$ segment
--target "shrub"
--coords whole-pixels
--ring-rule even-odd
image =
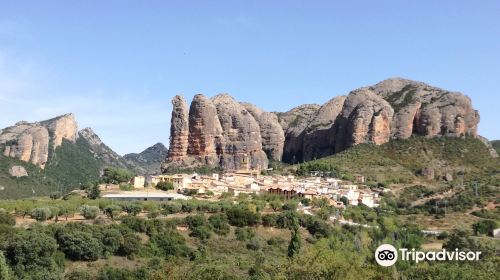
[[[122,210],[122,208],[118,205],[111,205],[104,208],[104,212],[106,215],[107,216],[113,220],[117,217],[118,217]]]
[[[230,231],[230,225],[229,227],[227,216],[224,214],[218,214],[210,217],[209,218],[209,223],[216,233],[220,235],[227,235]]]
[[[155,188],[161,190],[166,191],[170,190],[174,190],[174,186],[172,182],[163,181],[165,182],[160,182],[156,184]]]
[[[206,226],[200,226],[193,228],[191,233],[190,234],[191,237],[195,237],[201,240],[206,240],[210,238],[211,234],[210,228]]]
[[[185,221],[189,228],[192,230],[197,227],[204,226],[206,225],[206,220],[204,216],[202,215],[195,215],[191,216],[187,216],[185,219]]]
[[[277,227],[277,222],[278,216],[274,214],[267,214],[262,216],[262,225],[266,227]]]
[[[255,232],[250,228],[237,228],[235,232],[236,239],[240,241],[246,241],[251,239],[255,237]]]
[[[45,207],[41,208],[37,208],[33,209],[31,213],[31,217],[39,222],[48,220],[48,219],[52,218],[52,214],[49,208],[48,207]]]
[[[15,218],[11,215],[5,211],[0,211],[0,224],[3,224],[13,226],[16,224]]]
[[[186,242],[183,236],[175,230],[170,231],[165,233],[165,234],[153,236],[152,241],[159,249],[161,254],[166,257],[171,256],[188,256],[190,252],[189,248],[186,246]]]
[[[140,252],[141,246],[141,240],[139,236],[133,233],[128,233],[123,236],[123,242],[120,247],[119,252],[122,256],[125,256],[129,257],[136,254]]]
[[[80,208],[80,212],[83,217],[88,220],[92,220],[96,218],[98,216],[99,212],[99,208],[96,206],[82,205]]]
[[[256,251],[260,250],[261,247],[260,242],[257,238],[253,238],[246,244],[246,248],[250,250]]]
[[[493,220],[482,220],[473,224],[472,227],[476,235],[481,234],[485,234],[492,235],[493,231],[493,230],[497,228],[497,222]]]
[[[169,202],[163,205],[163,213],[164,215],[180,213],[182,210],[183,205],[177,202]]]
[[[112,167],[108,167],[104,169],[103,174],[101,178],[102,182],[110,184],[117,184],[125,182],[129,182],[133,177],[133,174],[129,171],[125,169]]]
[[[247,226],[253,226],[259,224],[260,220],[260,215],[251,211],[247,208],[243,206],[236,206],[227,210],[227,216],[230,224],[234,226],[242,227]]]
[[[63,232],[60,234],[58,236],[59,249],[65,254],[68,259],[75,261],[96,261],[99,257],[102,250],[101,246],[98,240],[89,233],[80,231],[72,231],[70,232]]]
[[[142,210],[143,209],[141,204],[135,203],[129,203],[122,205],[122,207],[123,211],[132,216],[137,216]]]

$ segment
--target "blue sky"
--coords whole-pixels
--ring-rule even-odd
[[[194,94],[201,93],[211,96],[223,92],[233,94],[238,100],[251,102],[269,111],[285,111],[304,103],[321,103],[359,87],[373,84],[390,77],[400,76],[468,94],[481,114],[480,133],[491,139],[500,139],[498,126],[500,99],[498,87],[500,72],[500,1],[406,1],[402,0],[386,1],[292,1],[265,0],[257,1],[166,1],[101,1],[45,1],[1,0],[0,5],[0,127],[11,125],[20,120],[35,121],[74,111],[81,128],[91,126],[108,145],[121,154],[140,151],[157,142],[168,143],[171,107],[170,100],[176,94],[182,94],[190,101]]]

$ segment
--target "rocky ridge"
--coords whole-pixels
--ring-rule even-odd
[[[23,121],[17,123],[13,126],[0,130],[0,147],[3,147],[3,154],[8,157],[18,158],[23,161],[31,163],[38,166],[43,169],[49,159],[49,155],[54,152],[57,147],[61,146],[64,139],[74,143],[78,137],[78,126],[73,114],[67,114],[46,121],[30,123]]]
[[[365,143],[383,144],[393,139],[406,139],[414,135],[429,137],[443,136],[450,137],[477,137],[477,126],[480,120],[478,112],[473,108],[470,98],[461,93],[449,91],[418,82],[400,78],[392,78],[374,85],[354,90],[345,96],[337,96],[323,105],[311,104],[302,105],[284,113],[267,113],[250,103],[239,103],[227,94],[218,95],[211,99],[201,95],[196,95],[188,112],[187,105],[182,97],[176,96],[173,101],[171,136],[169,153],[164,166],[166,170],[170,166],[193,166],[206,164],[227,169],[236,169],[248,167],[266,168],[268,160],[280,160],[290,163],[307,161],[337,153],[358,144]]]

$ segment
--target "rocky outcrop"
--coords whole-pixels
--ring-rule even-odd
[[[322,105],[310,104],[299,106],[287,112],[281,113],[268,113],[249,103],[239,103],[227,94],[218,95],[211,100],[201,95],[197,95],[192,102],[189,114],[189,132],[187,153],[184,157],[184,148],[185,130],[185,110],[180,110],[182,105],[174,106],[173,135],[171,145],[174,153],[167,158],[167,162],[175,162],[177,158],[183,158],[183,164],[207,164],[231,169],[240,168],[247,163],[243,158],[250,157],[250,167],[266,166],[267,162],[262,153],[266,154],[269,159],[293,163],[301,162],[323,157],[340,152],[354,145],[364,143],[383,144],[393,139],[405,139],[415,135],[430,137],[444,136],[451,137],[477,136],[479,113],[473,109],[470,98],[462,94],[430,86],[424,83],[398,78],[392,78],[371,86],[352,91],[346,96],[339,96]]]
[[[267,154],[268,158],[275,161],[281,161],[282,159],[283,151],[285,140],[284,130],[280,124],[277,116],[273,113],[263,111],[254,105],[249,103],[241,103],[245,108],[254,118],[258,123],[260,127],[260,131],[262,140],[262,147],[263,151]]]
[[[471,99],[459,92],[453,92],[430,86],[424,83],[398,78],[392,78],[379,83],[369,88],[390,103],[394,109],[395,113],[392,123],[391,137],[399,139],[405,139],[415,134],[432,137],[440,135],[454,137],[467,136],[477,136],[477,126],[479,122],[479,115],[477,111],[473,109]]]
[[[378,95],[367,89],[360,89],[350,93],[344,103],[342,111],[335,125],[335,136],[334,143],[336,152],[341,151],[351,146],[359,144],[372,142],[378,145],[389,141],[391,134],[391,122],[394,112],[390,104]]]
[[[223,132],[223,141],[221,147],[222,149],[220,153],[222,156],[221,166],[226,169],[236,169],[245,168],[260,169],[267,168],[268,160],[262,146],[262,139],[260,131],[260,126],[253,116],[243,106],[230,96],[226,94],[219,94],[211,100],[216,107],[218,116]]]
[[[168,152],[168,157],[172,162],[181,161],[187,156],[188,147],[189,127],[189,110],[186,102],[183,97],[177,95],[173,98],[172,102],[173,108],[171,120],[170,137],[170,144]]]
[[[63,140],[67,140],[74,143],[78,136],[77,131],[78,127],[73,114],[68,114],[44,121],[32,123],[24,122],[18,122],[13,126],[0,130],[0,147],[3,147],[3,153],[5,156],[17,158],[25,162],[29,162],[42,168],[44,168],[49,158],[49,154],[55,151],[57,147],[62,145]]]
[[[347,96],[339,96],[332,99],[319,108],[319,109],[312,119],[312,120],[304,131],[303,148],[303,160],[307,161],[333,154],[334,152],[334,137],[332,137],[334,125],[343,107],[346,97]]]
[[[165,158],[168,154],[168,150],[162,143],[158,143],[146,149],[140,153],[133,153],[124,155],[123,158],[131,165],[139,167],[145,170],[145,173],[152,175],[161,173],[161,164]]]
[[[220,155],[222,154],[223,136],[222,137],[223,130],[217,114],[217,110],[212,101],[202,94],[198,94],[194,98],[191,104],[189,114],[189,138],[188,155],[195,158],[195,161],[213,166],[220,164]]]
[[[11,166],[9,169],[9,174],[14,177],[19,178],[28,176],[28,174],[26,170],[23,166]]]
[[[277,113],[279,121],[285,132],[285,139],[283,155],[283,161],[292,163],[303,162],[303,151],[305,130],[314,117],[317,113],[321,106],[316,104],[307,104],[296,107],[286,113]]]
[[[260,124],[246,108],[227,94],[220,94],[211,99],[198,93],[194,98],[191,104],[188,117],[188,147],[185,155],[180,157],[175,153],[169,153],[162,167],[163,172],[182,167],[192,167],[204,165],[234,170],[249,168],[267,168],[268,160],[263,148]],[[280,131],[276,129],[277,120],[263,112],[252,112],[259,116],[263,124],[263,130],[267,132],[265,137],[267,138],[266,145],[271,152],[274,145],[280,145],[278,136],[273,135],[273,130],[279,135]],[[171,144],[174,139],[178,139],[182,129],[172,129]],[[185,118],[184,114],[172,113],[174,118]],[[181,123],[172,119],[172,123]],[[177,152],[179,149],[174,148]]]

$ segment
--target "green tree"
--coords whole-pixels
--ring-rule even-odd
[[[119,252],[121,255],[129,257],[140,252],[141,248],[141,240],[139,236],[133,233],[128,233],[123,236],[123,242],[120,247]]]
[[[472,227],[474,231],[475,235],[481,234],[485,234],[492,235],[494,229],[496,229],[498,225],[496,221],[492,220],[482,220],[473,224]]]
[[[43,207],[41,208],[36,208],[32,210],[31,215],[32,218],[40,222],[45,221],[51,218],[52,216],[51,210],[47,207]]]
[[[87,197],[90,199],[95,200],[101,197],[101,192],[98,185],[97,184],[93,184],[87,191]]]
[[[155,188],[161,190],[166,191],[170,190],[174,190],[174,186],[172,182],[171,182],[163,181],[165,182],[160,182],[157,184],[156,184]]]
[[[80,231],[64,231],[58,235],[58,241],[60,250],[65,254],[68,259],[75,261],[96,261],[99,257],[102,251],[101,247],[100,242],[89,233]]]
[[[300,234],[298,229],[296,229],[292,231],[292,235],[288,248],[288,257],[291,258],[292,258],[299,253],[301,246],[301,241]]]
[[[141,204],[135,203],[129,203],[122,205],[123,212],[124,211],[131,216],[137,216],[143,209]]]
[[[82,205],[80,208],[80,212],[83,217],[88,220],[92,220],[96,218],[98,216],[99,212],[99,208],[96,206]]]
[[[104,213],[110,218],[113,220],[117,217],[118,217],[122,210],[122,207],[118,205],[109,205],[104,209]]]
[[[110,184],[117,184],[125,182],[129,182],[133,177],[133,174],[129,171],[125,169],[112,167],[106,167],[103,172],[101,179],[102,182]]]

